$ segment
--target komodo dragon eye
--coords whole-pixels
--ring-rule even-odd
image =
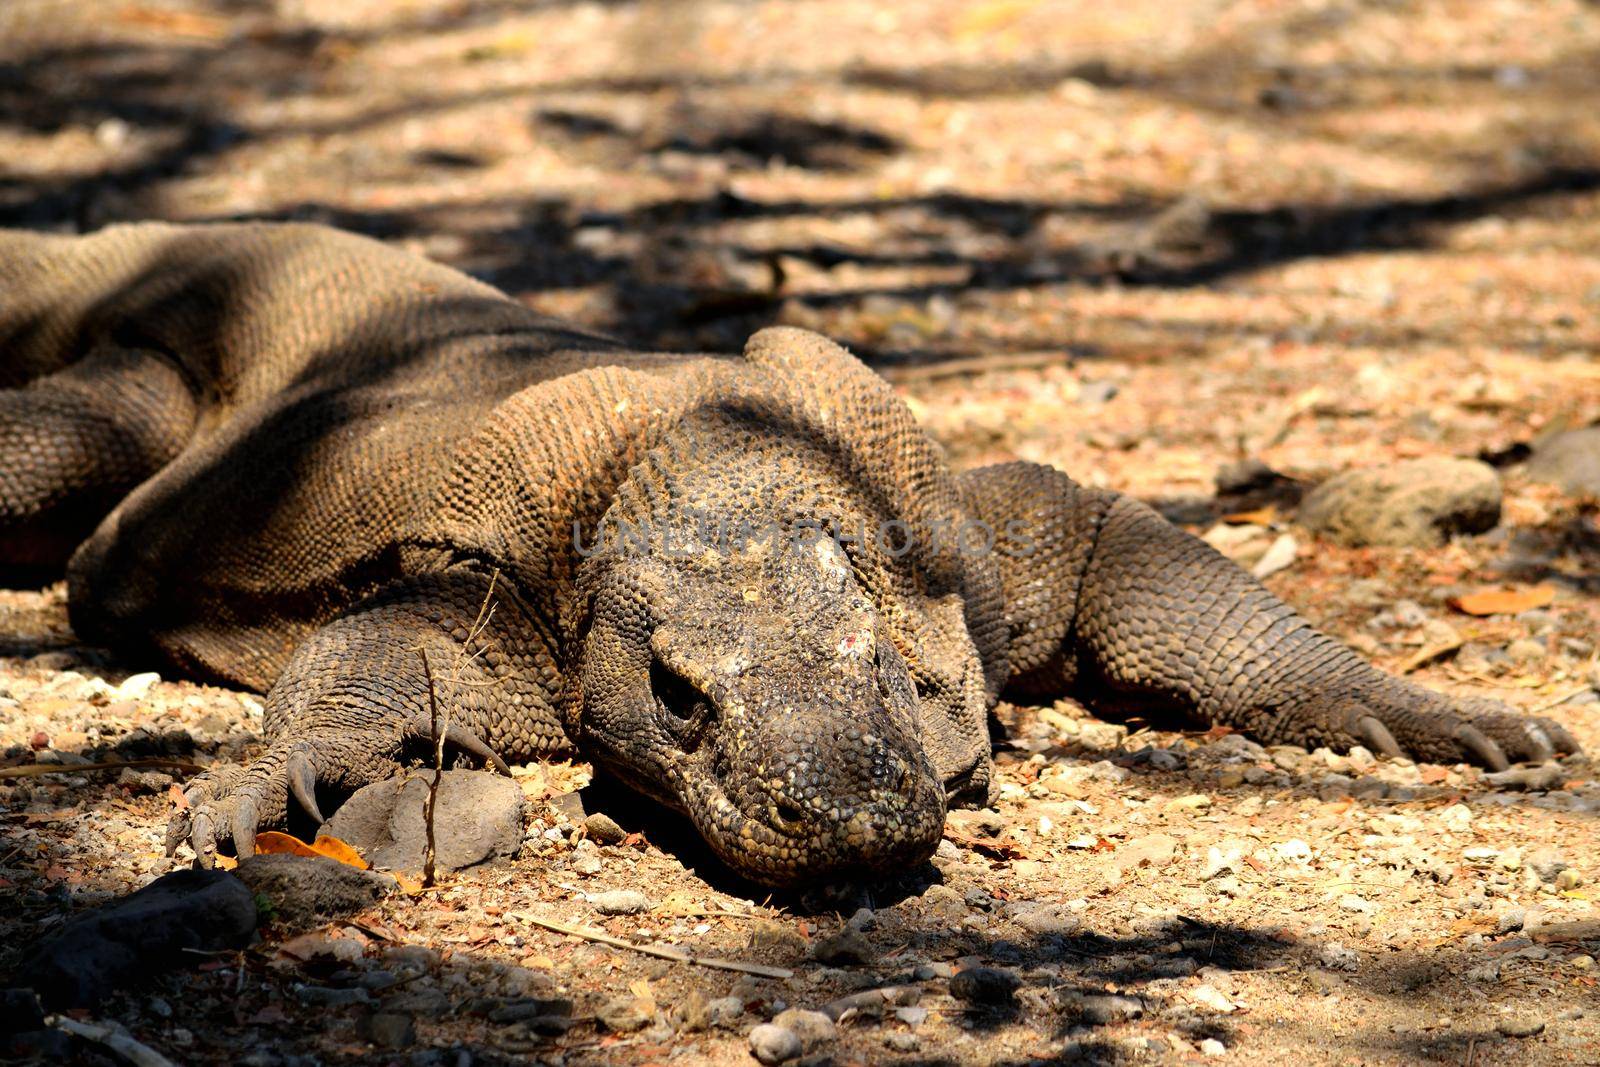
[[[687,727],[702,725],[710,716],[712,705],[709,699],[697,686],[657,658],[652,660],[650,668],[650,682],[653,694],[658,703],[673,719]]]

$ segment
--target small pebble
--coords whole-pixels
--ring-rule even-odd
[[[796,1008],[790,1008],[776,1015],[771,1023],[793,1032],[800,1039],[804,1051],[809,1053],[837,1038],[837,1029],[832,1018],[821,1012]]]
[[[649,901],[642,893],[632,890],[615,890],[595,894],[590,899],[595,910],[604,915],[628,915],[637,914],[648,909]]]
[[[1519,1013],[1500,1019],[1496,1025],[1496,1030],[1504,1036],[1519,1038],[1534,1036],[1544,1032],[1546,1025],[1543,1019],[1530,1013]]]
[[[792,1031],[780,1026],[765,1022],[753,1028],[748,1036],[752,1053],[759,1062],[768,1065],[781,1064],[798,1058],[803,1054],[804,1048],[801,1039]]]
[[[363,1038],[379,1048],[394,1049],[408,1048],[417,1042],[413,1019],[408,1015],[385,1012],[377,1012],[360,1021],[358,1031]]]
[[[869,940],[857,930],[847,927],[833,935],[814,942],[809,952],[811,958],[821,963],[855,965],[865,964],[874,960],[877,954]]]
[[[1198,1043],[1198,1047],[1203,1056],[1212,1057],[1224,1055],[1227,1050],[1225,1045],[1219,1040],[1212,1038],[1205,1038]]]
[[[969,967],[959,972],[949,980],[950,994],[958,999],[980,1004],[1004,1004],[1012,1001],[1021,982],[1012,972],[1001,968],[979,967]]]
[[[610,816],[600,812],[587,815],[583,822],[583,829],[588,838],[602,845],[612,845],[620,842],[626,837],[626,833]]]

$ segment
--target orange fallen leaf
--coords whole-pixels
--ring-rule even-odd
[[[365,870],[369,867],[352,846],[335,837],[324,835],[317,838],[314,844],[308,844],[291,835],[276,831],[266,831],[257,835],[255,842],[255,852],[263,854],[287,854],[303,856],[328,858],[343,864]]]
[[[349,866],[364,870],[368,869],[369,865],[360,855],[354,847],[336,837],[329,835],[320,835],[310,847],[317,853]]]
[[[1543,584],[1535,586],[1518,588],[1508,587],[1496,590],[1487,590],[1449,599],[1450,606],[1461,612],[1476,616],[1483,616],[1499,614],[1514,614],[1546,606],[1554,600],[1556,591],[1552,585]]]
[[[1279,517],[1277,510],[1274,506],[1269,505],[1258,509],[1227,514],[1222,517],[1222,521],[1231,525],[1259,525],[1268,526],[1278,521]]]

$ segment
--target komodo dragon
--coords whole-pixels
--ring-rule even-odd
[[[82,639],[160,659],[188,675],[265,692],[266,752],[248,766],[214,768],[194,779],[171,827],[208,864],[221,846],[249,855],[257,828],[284,821],[291,796],[312,815],[440,739],[494,767],[571,750],[686,815],[731,868],[769,886],[906,866],[933,852],[949,805],[983,803],[991,779],[989,711],[1001,697],[1079,697],[1093,707],[1167,707],[1274,742],[1348,747],[1495,766],[1577,750],[1561,726],[1486,702],[1453,699],[1381,673],[1309,624],[1225,558],[1127,496],[1081,486],[1051,467],[1016,462],[956,474],[884,381],[826,338],[790,327],[759,331],[739,356],[644,353],[541,317],[483,283],[364,238],[309,225],[135,225],[74,237],[0,232],[0,562],[67,571],[71,621]]]

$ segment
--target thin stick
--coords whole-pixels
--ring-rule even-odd
[[[1581,694],[1588,691],[1593,687],[1585,684],[1571,691],[1550,699],[1530,709],[1530,714],[1538,714],[1556,707]]]
[[[878,367],[879,373],[892,382],[923,381],[951,377],[1069,365],[1075,357],[1073,353],[1060,351],[1034,353],[1002,354],[951,359],[934,363]]]
[[[696,956],[675,947],[641,944],[617,937],[593,928],[572,925],[522,912],[509,912],[506,917],[570,936],[677,962],[777,979],[786,979],[794,977],[791,970],[740,961]]]
[[[430,715],[430,729],[436,742],[436,758],[433,778],[429,784],[425,807],[425,855],[423,869],[423,887],[433,886],[435,880],[435,810],[438,791],[442,779],[444,746],[447,730],[440,729],[437,693],[430,662],[425,649],[418,648],[427,684]]]
[[[72,765],[39,763],[0,768],[0,779],[31,777],[53,774],[68,774],[124,768],[168,768],[190,774],[199,773],[203,768],[195,764],[175,759],[157,758],[143,758],[126,761],[107,761]]]
[[[177,1067],[174,1063],[158,1052],[141,1043],[121,1029],[104,1023],[82,1022],[66,1016],[50,1016],[45,1020],[48,1025],[67,1032],[75,1036],[104,1046],[137,1067]]]

